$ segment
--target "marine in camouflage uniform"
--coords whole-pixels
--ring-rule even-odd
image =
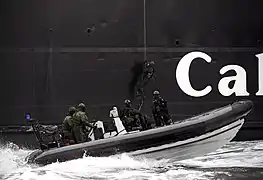
[[[76,143],[80,143],[85,142],[86,138],[85,137],[84,130],[85,126],[88,126],[92,128],[96,128],[88,122],[88,118],[85,112],[85,108],[86,108],[85,104],[81,103],[78,106],[78,111],[73,115],[72,124],[72,130],[74,138]]]
[[[121,115],[120,117],[126,130],[126,131],[130,131],[140,129],[146,129],[146,123],[145,123],[143,118],[141,114],[137,109],[133,108],[132,109],[131,101],[127,99],[124,104],[124,108],[121,113]]]
[[[76,108],[74,107],[70,107],[68,111],[68,113],[63,122],[62,128],[63,132],[63,140],[65,145],[68,145],[73,143],[72,140],[73,142],[72,127],[72,120],[73,116],[76,111]]]
[[[172,123],[172,120],[168,110],[167,104],[166,100],[163,99],[160,94],[159,91],[154,91],[153,94],[153,98],[152,113],[157,127],[158,126],[168,125]]]
[[[153,61],[145,61],[144,63],[143,70],[142,74],[140,76],[135,88],[136,90],[136,97],[138,97],[144,96],[144,87],[149,83],[151,79],[155,78],[154,74],[155,70],[154,67],[155,62]],[[143,98],[145,97],[141,97]]]

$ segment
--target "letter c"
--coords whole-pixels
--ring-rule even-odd
[[[192,88],[189,77],[189,72],[190,66],[193,60],[197,58],[201,58],[205,60],[206,62],[210,63],[212,59],[211,58],[210,56],[202,52],[192,52],[187,54],[180,60],[176,69],[176,79],[178,83],[179,86],[183,92],[190,96],[197,97],[205,96],[206,95],[211,92],[212,88],[211,86],[208,86],[204,89],[199,91]]]

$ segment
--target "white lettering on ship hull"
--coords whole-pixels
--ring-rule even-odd
[[[206,62],[210,63],[212,59],[211,58],[210,56],[204,53],[200,52],[192,52],[187,54],[179,61],[176,71],[176,78],[179,86],[183,92],[190,96],[199,97],[204,96],[210,93],[212,89],[212,87],[210,86],[205,87],[205,89],[201,90],[196,90],[191,86],[189,72],[190,66],[193,60],[197,58],[201,58],[205,60]]]
[[[212,90],[212,86],[208,85],[202,90],[195,90],[190,83],[190,79],[189,72],[191,64],[196,58],[200,58],[204,60],[208,63],[212,61],[211,57],[205,53],[201,52],[192,52],[185,55],[180,61],[176,69],[176,79],[181,90],[188,95],[194,97],[200,97],[208,95]],[[247,96],[251,95],[247,91],[247,74],[244,68],[238,65],[228,65],[221,68],[219,72],[222,75],[229,71],[234,70],[237,74],[234,76],[223,77],[218,84],[218,89],[220,93],[224,96],[231,96],[233,93],[236,96]],[[259,89],[256,96],[263,95],[263,74],[261,71],[263,68],[263,63],[260,61],[263,60],[263,53],[256,55],[259,63],[258,68],[258,85]],[[233,80],[235,85],[231,88],[229,88],[229,85]]]
[[[224,96],[231,96],[234,92],[236,96],[247,96],[250,94],[247,92],[246,81],[246,73],[245,69],[240,66],[236,65],[229,65],[222,67],[220,70],[220,74],[222,75],[226,73],[228,71],[233,70],[236,72],[236,76],[225,77],[220,80],[218,84],[218,89],[220,93]],[[229,83],[234,80],[234,84],[233,88],[229,88]]]

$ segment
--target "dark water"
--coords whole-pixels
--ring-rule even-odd
[[[1,179],[26,179],[30,180],[37,179],[49,180],[54,179],[58,180],[63,179],[96,179],[100,180],[105,179],[133,179],[140,179],[163,180],[167,179],[194,180],[204,180],[208,179],[215,180],[230,180],[243,179],[252,180],[263,179],[263,141],[253,141],[249,142],[232,142],[215,152],[203,157],[176,162],[171,162],[167,159],[159,160],[159,161],[152,159],[134,159],[124,154],[116,156],[96,158],[94,157],[87,157],[62,163],[56,163],[42,167],[26,165],[24,159],[31,150],[21,149],[17,149],[10,145],[2,145],[0,149],[0,175]]]

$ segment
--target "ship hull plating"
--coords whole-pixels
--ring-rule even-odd
[[[114,0],[110,1],[102,0],[96,0],[67,2],[60,0],[55,2],[50,0],[42,1],[17,2],[5,1],[2,5],[7,11],[3,11],[2,20],[0,49],[2,84],[0,92],[1,115],[0,126],[6,128],[24,125],[24,112],[31,112],[43,124],[57,124],[61,123],[69,106],[78,104],[81,100],[86,103],[89,119],[95,118],[99,120],[108,120],[109,111],[114,104],[120,109],[123,105],[124,99],[129,98],[134,101],[134,90],[137,64],[141,63],[146,59],[155,61],[156,79],[150,82],[145,88],[146,99],[141,111],[151,116],[152,91],[158,88],[162,95],[167,101],[172,118],[176,120],[181,120],[196,114],[218,107],[236,100],[249,99],[256,103],[254,110],[248,117],[237,138],[244,140],[262,139],[263,124],[262,119],[263,115],[261,109],[263,101],[262,96],[258,92],[262,83],[260,72],[260,60],[256,55],[263,53],[263,20],[262,1],[241,0],[237,3],[230,1],[223,3],[219,0],[205,1],[203,7],[197,2],[178,0],[167,0],[163,3],[157,0]],[[202,52],[211,57],[211,62],[207,62],[200,58],[194,60],[189,71],[189,78],[192,88],[199,91],[210,85],[212,90],[203,96],[197,97],[185,92],[176,76],[176,70],[183,57],[192,52]],[[236,93],[222,92],[219,83],[222,78],[236,75],[237,71],[231,70],[222,75],[219,70],[228,65],[238,65],[246,71],[246,75],[239,76],[241,89],[247,93]],[[238,84],[235,80],[229,83],[230,88]]]

